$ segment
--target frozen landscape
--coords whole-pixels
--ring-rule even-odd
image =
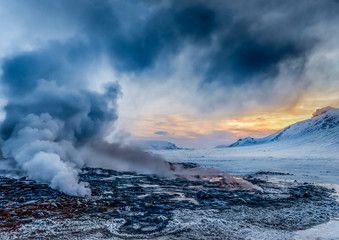
[[[170,151],[157,151],[156,153],[165,156],[173,161],[178,161],[179,158],[187,162],[194,162],[205,166],[221,168],[229,173],[240,176],[252,175],[256,173],[262,173],[262,177],[269,182],[282,183],[291,181],[306,182],[335,189],[336,195],[339,191],[339,154],[337,148],[328,149],[327,155],[325,151],[318,154],[313,148],[309,148],[286,146],[282,147],[277,144],[271,143],[268,145],[252,146],[232,148],[214,149],[178,150]],[[339,239],[339,230],[338,211],[337,217],[333,217],[330,222],[302,231],[297,231],[285,239]],[[267,229],[265,231],[268,235],[267,239],[274,239],[274,237],[270,236]],[[261,237],[256,239],[265,239],[265,237]],[[284,239],[281,235],[278,239]],[[296,215],[301,213],[295,212]]]
[[[314,114],[312,118],[294,124],[264,138],[258,139],[251,138],[251,142],[246,141],[246,138],[239,140],[234,144],[223,146],[219,146],[214,149],[201,149],[187,150],[165,151],[153,151],[173,161],[177,161],[181,159],[188,162],[194,162],[205,165],[219,167],[233,174],[242,175],[264,170],[269,171],[288,172],[307,181],[323,183],[339,184],[339,108],[326,108],[317,110]]]
[[[339,240],[339,44],[339,0],[238,0],[234,1],[212,0],[0,0],[0,165],[0,240],[29,239],[111,239],[284,240]]]
[[[332,240],[339,239],[339,204],[338,200],[339,184],[339,164],[337,139],[334,135],[325,133],[338,128],[337,109],[327,108],[321,114],[285,129],[292,129],[297,126],[298,132],[286,141],[282,140],[270,141],[264,143],[233,147],[206,149],[167,149],[168,144],[152,142],[156,149],[164,147],[164,150],[152,150],[151,156],[160,155],[170,162],[170,169],[174,173],[173,177],[91,168],[83,168],[80,174],[80,181],[88,183],[93,196],[77,197],[68,196],[43,184],[36,183],[26,178],[20,178],[20,171],[2,167],[0,202],[2,239],[40,238],[57,239],[68,237],[86,239],[188,239],[285,239],[306,240],[311,239]],[[235,185],[230,185],[227,174],[216,170],[210,172],[205,169],[220,169],[238,177],[242,177],[257,187],[251,190]],[[321,143],[308,139],[322,139]],[[325,136],[331,136],[330,141],[325,141]]]
[[[311,183],[335,189],[337,195],[339,191],[339,109],[327,107],[318,110],[313,114],[312,118],[289,126],[267,137],[259,139],[249,138],[252,141],[240,140],[233,144],[225,146],[219,146],[214,149],[205,149],[162,151],[153,151],[156,153],[164,156],[168,159],[175,162],[180,159],[186,162],[193,162],[206,166],[219,168],[235,175],[241,176],[262,173],[268,181],[276,182],[293,181],[298,181]],[[295,239],[339,239],[339,222],[337,216],[328,223],[303,231],[296,232]]]
[[[335,189],[299,181],[288,181],[280,176],[294,178],[285,173],[262,171],[246,176],[247,180],[261,187],[262,191],[231,190],[213,181],[189,181],[181,179],[166,179],[151,175],[142,175],[129,172],[118,172],[111,170],[84,168],[80,176],[81,180],[89,183],[92,193],[90,197],[72,197],[50,188],[46,185],[33,182],[26,179],[0,178],[1,188],[0,204],[1,208],[1,239],[61,239],[65,238],[82,239],[227,239],[337,239],[337,217],[339,205],[335,198]],[[195,164],[187,164],[186,168],[195,168]]]

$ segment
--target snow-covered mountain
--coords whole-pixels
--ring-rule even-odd
[[[175,144],[167,141],[146,140],[145,140],[136,140],[138,141],[134,141],[131,143],[140,147],[145,150],[170,150],[179,149]]]
[[[339,109],[331,107],[324,107],[326,108],[319,109],[315,111],[310,119],[304,120],[291,125],[268,136],[263,138],[256,138],[248,137],[241,139],[230,145],[220,145],[215,148],[231,147],[244,146],[248,146],[257,144],[261,144],[273,142],[288,141],[297,144],[315,143],[331,145],[339,145]]]

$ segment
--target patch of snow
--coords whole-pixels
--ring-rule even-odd
[[[316,226],[310,229],[299,231],[296,232],[296,237],[295,235],[294,240],[339,240],[339,219],[334,219],[330,221],[330,222]]]

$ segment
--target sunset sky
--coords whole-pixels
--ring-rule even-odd
[[[211,147],[221,144],[231,143],[244,136],[262,137],[298,121],[309,118],[316,109],[328,106],[339,107],[339,0],[287,0],[283,1],[245,0],[234,1],[218,0],[124,0],[78,1],[0,0],[0,29],[1,33],[0,50],[1,78],[5,81],[13,81],[17,78],[24,79],[27,73],[35,72],[34,78],[53,80],[61,74],[45,74],[47,69],[54,69],[60,59],[68,64],[62,76],[82,78],[89,90],[101,93],[108,83],[119,83],[121,91],[117,106],[118,119],[112,128],[107,129],[112,139],[139,139],[168,140],[182,147]],[[1,86],[1,107],[5,107],[8,101],[7,89]],[[50,65],[44,65],[44,58],[55,61]],[[5,117],[5,110],[0,116]]]

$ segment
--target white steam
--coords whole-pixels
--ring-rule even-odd
[[[31,179],[42,182],[48,183],[50,186],[70,195],[90,195],[90,189],[86,187],[86,183],[79,182],[78,173],[84,163],[71,142],[63,139],[59,139],[64,127],[63,121],[53,119],[48,113],[39,115],[30,114],[24,118],[20,123],[16,125],[11,137],[3,143],[2,151],[5,158],[10,158],[14,160],[19,168],[25,171],[26,175]]]

